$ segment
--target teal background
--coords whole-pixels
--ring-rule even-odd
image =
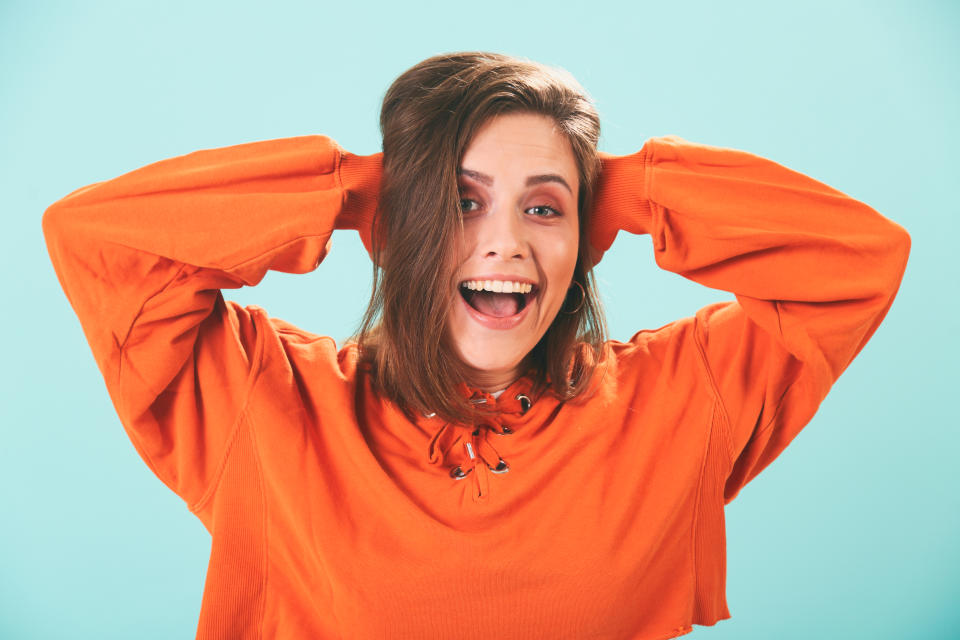
[[[910,231],[914,250],[898,297],[886,320],[793,445],[728,507],[728,597],[733,619],[691,633],[692,639],[960,638],[960,503],[956,471],[960,440],[957,413],[957,206],[960,96],[960,2],[485,2],[333,3],[154,2],[38,2],[2,0],[0,4],[0,242],[3,280],[0,405],[0,638],[188,638],[195,634],[210,541],[199,521],[147,470],[123,432],[77,322],[53,274],[40,231],[44,207],[79,186],[117,175],[149,162],[198,149],[285,136],[324,132],[358,154],[378,151],[377,113],[383,93],[396,75],[430,54],[484,48],[567,67],[595,97],[603,122],[603,150],[632,153],[651,135],[675,134],[700,142],[750,150],[810,175],[866,202]],[[230,297],[339,340],[351,333],[367,299],[370,265],[354,232],[337,232],[330,258],[309,276],[271,275],[257,288],[230,293]],[[624,340],[640,328],[654,328],[732,295],[701,287],[655,267],[649,238],[621,235],[598,269],[613,336]]]

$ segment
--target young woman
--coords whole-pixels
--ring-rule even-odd
[[[653,138],[632,156],[598,156],[598,115],[572,77],[544,66],[493,54],[469,53],[430,58],[399,76],[385,97],[381,118],[383,154],[357,156],[316,135],[190,153],[72,193],[46,211],[44,228],[55,269],[83,326],[121,420],[137,450],[156,475],[182,497],[213,535],[199,638],[670,638],[729,616],[725,602],[724,507],[809,421],[832,384],[872,335],[892,304],[911,246],[908,233],[867,206],[810,178],[748,153],[699,145],[675,137]],[[257,284],[269,268],[302,274],[320,264],[334,229],[358,229],[376,265],[375,290],[358,338],[343,346],[222,298],[221,289]],[[658,266],[737,297],[625,342],[608,341],[590,270],[620,230],[652,236]],[[318,309],[337,305],[320,294]]]

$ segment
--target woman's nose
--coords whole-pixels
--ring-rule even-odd
[[[498,257],[505,260],[526,258],[529,253],[529,246],[525,228],[521,218],[522,214],[507,207],[503,207],[490,213],[483,221],[481,233],[479,250],[484,257]]]

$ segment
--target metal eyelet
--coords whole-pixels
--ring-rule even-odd
[[[451,469],[450,474],[453,479],[459,480],[465,478],[473,470],[472,468],[466,472],[463,471],[460,465],[459,465]]]
[[[531,408],[532,404],[531,399],[527,396],[523,394],[518,394],[515,398],[519,401],[521,405],[522,412],[525,413]]]
[[[507,462],[501,458],[496,468],[488,466],[492,473],[502,474],[508,472],[510,468]]]
[[[502,433],[498,433],[498,435],[509,435],[515,432],[508,426],[504,425],[502,425]]]

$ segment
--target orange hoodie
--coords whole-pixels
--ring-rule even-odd
[[[594,246],[607,250],[619,230],[652,235],[657,265],[707,286],[735,293],[737,301],[708,305],[692,316],[607,346],[607,361],[589,400],[563,403],[549,393],[537,397],[524,377],[497,398],[462,388],[492,409],[490,420],[469,427],[423,416],[413,422],[375,393],[356,363],[356,350],[269,317],[261,308],[224,301],[220,289],[257,284],[269,269],[303,274],[320,264],[333,229],[358,229],[368,245],[382,157],[350,155],[326,137],[308,136],[195,152],[78,190],[49,208],[42,221],[54,267],[85,332],[121,420],[144,462],[196,513],[213,537],[197,638],[594,638],[659,640],[726,618],[724,505],[783,449],[814,414],[831,385],[870,338],[890,307],[905,269],[911,239],[901,227],[828,186],[758,156],[669,137],[650,139],[636,155],[605,158],[591,229]]]

